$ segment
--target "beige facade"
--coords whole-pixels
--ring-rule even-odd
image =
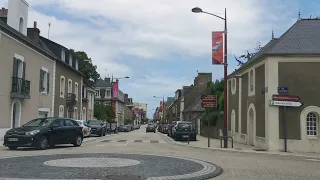
[[[0,112],[1,116],[0,123],[0,136],[3,137],[4,133],[7,129],[20,126],[34,118],[46,116],[51,116],[53,113],[53,89],[54,84],[53,82],[55,62],[7,34],[1,31],[0,38],[0,46],[1,62],[0,71],[2,75],[0,77],[1,84],[0,89]],[[40,89],[40,71],[45,72],[46,76],[43,76],[45,80],[43,85],[44,89]],[[14,70],[14,59],[17,59],[16,70]],[[24,94],[23,89],[27,89],[26,96],[22,95]],[[29,90],[26,86],[30,86]]]
[[[94,119],[94,106],[95,94],[95,90],[89,86],[83,85],[82,92],[82,110],[81,114],[82,120],[90,120]]]

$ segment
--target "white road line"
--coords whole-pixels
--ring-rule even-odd
[[[311,161],[320,162],[320,159],[306,159],[304,160]]]

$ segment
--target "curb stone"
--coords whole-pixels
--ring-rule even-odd
[[[298,157],[309,158],[315,158],[320,159],[320,155],[318,156],[315,155],[315,156],[306,155],[296,154],[288,152],[289,153],[282,152],[284,153],[279,152],[261,151],[257,151],[239,150],[230,148],[226,149],[222,148],[215,148],[201,147],[189,144],[189,145],[187,144],[175,141],[169,137],[166,136],[162,134],[162,136],[165,136],[165,138],[170,139],[173,143],[173,144],[181,146],[194,148],[210,150],[214,151],[231,152],[247,153],[262,154],[271,155],[288,156]]]

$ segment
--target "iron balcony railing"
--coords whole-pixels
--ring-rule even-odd
[[[30,81],[26,80],[22,78],[16,77],[12,77],[12,84],[11,93],[11,97],[18,98],[29,99],[30,97]]]

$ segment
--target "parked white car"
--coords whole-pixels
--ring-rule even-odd
[[[81,127],[82,127],[83,137],[87,137],[91,136],[91,127],[89,127],[87,122],[84,120],[76,120]]]

